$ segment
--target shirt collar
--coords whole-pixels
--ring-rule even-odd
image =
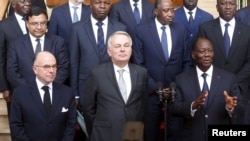
[[[235,21],[236,23],[235,18],[231,19],[229,22],[227,22],[223,19],[220,17],[219,20],[222,27],[224,27],[226,23],[229,23],[231,27],[234,27],[235,25]]]
[[[40,89],[44,86],[45,86],[36,76],[36,81],[38,88],[39,89]],[[47,85],[50,89],[52,89],[52,82]]]
[[[197,66],[196,65],[196,69],[198,77],[199,77],[204,73],[205,73],[209,76],[212,77],[213,65],[211,65],[209,69],[205,72],[201,71],[199,67]]]
[[[91,19],[93,26],[94,24],[95,26],[98,21],[94,18],[92,14],[91,15]],[[102,21],[104,26],[107,26],[108,24],[108,16],[106,16],[106,18]]]
[[[118,66],[114,64],[113,63],[114,67],[116,73],[118,70],[124,69],[126,71],[124,72],[129,72],[129,70],[128,63],[126,66],[122,68],[118,67]]]

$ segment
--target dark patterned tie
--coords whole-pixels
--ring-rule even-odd
[[[41,51],[41,46],[40,39],[38,38],[36,39],[37,43],[35,51],[35,55],[36,54]]]
[[[190,11],[188,12],[190,16],[189,17],[189,22],[190,26],[192,26],[194,18],[193,20],[193,18],[192,13],[194,13]]]
[[[136,20],[136,23],[139,24],[140,22],[140,12],[137,6],[138,4],[137,5],[138,0],[134,0],[135,3],[133,4],[134,6],[134,16]]]
[[[99,51],[100,56],[102,56],[103,55],[105,51],[104,36],[103,28],[102,27],[103,23],[101,22],[97,22],[96,24],[98,27],[97,35],[97,39],[98,43],[97,44]]]
[[[230,24],[228,23],[226,23],[225,26],[224,38],[224,42],[226,55],[227,56],[229,52],[230,48],[230,38],[228,32],[228,26],[230,26]]]
[[[203,92],[207,91],[208,93],[209,91],[208,85],[206,80],[207,74],[205,73],[203,73],[202,76],[204,80],[202,91]],[[207,103],[208,96],[205,101],[204,107],[206,107]]]
[[[168,47],[167,40],[166,27],[164,26],[161,27],[162,30],[161,43],[165,57],[165,58],[167,62],[169,58],[168,51]]]
[[[44,101],[44,106],[46,111],[48,115],[50,115],[51,107],[51,102],[50,98],[49,87],[47,86],[43,86],[42,88],[45,92],[44,96],[44,100],[43,103]]]

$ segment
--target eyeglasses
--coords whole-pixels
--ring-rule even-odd
[[[47,21],[42,21],[44,22],[30,22],[29,24],[35,27],[42,26],[40,27],[45,27],[47,25]]]
[[[39,67],[40,67],[44,69],[46,71],[48,71],[52,69],[53,70],[57,70],[57,67],[59,66],[55,65],[51,65],[53,66],[47,65],[42,66],[36,65],[34,66]]]
[[[20,0],[19,2],[24,4],[26,2],[31,3],[31,0]]]

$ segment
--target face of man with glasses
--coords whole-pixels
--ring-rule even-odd
[[[45,51],[41,52],[39,52],[36,56],[33,67],[33,70],[39,80],[45,85],[50,84],[48,83],[53,82],[56,76],[57,68],[56,60],[54,56],[49,52]]]
[[[20,16],[24,16],[28,13],[31,8],[31,1],[29,0],[12,0],[12,6],[16,13],[20,15]]]
[[[30,34],[36,38],[40,38],[41,37],[46,33],[47,29],[47,17],[43,14],[41,14],[36,16],[34,15],[28,18],[28,21],[27,19],[26,24]]]

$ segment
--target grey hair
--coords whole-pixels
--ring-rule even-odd
[[[110,36],[108,40],[108,46],[106,47],[110,48],[111,46],[112,38],[117,35],[124,35],[128,37],[132,47],[132,38],[131,37],[127,32],[123,31],[117,31],[112,34]]]

